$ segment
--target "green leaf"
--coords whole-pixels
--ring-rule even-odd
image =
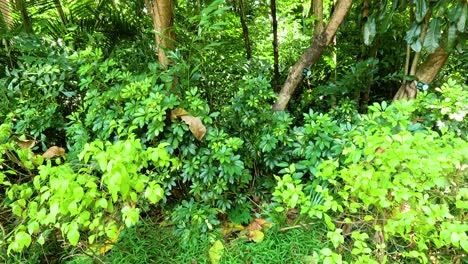
[[[414,42],[419,38],[421,31],[421,27],[419,24],[415,23],[413,23],[411,27],[406,33],[405,39],[408,44],[412,44]]]
[[[456,25],[453,24],[449,26],[447,36],[447,48],[449,49],[453,49],[455,45],[455,43],[457,36],[457,29]]]
[[[102,207],[100,208],[106,209],[108,205],[108,203],[106,199],[104,198],[102,198],[98,200],[95,202],[95,206],[96,208],[98,207]]]
[[[460,240],[460,235],[458,233],[454,232],[451,235],[451,241],[453,245],[457,245]]]
[[[159,200],[163,198],[164,192],[164,191],[158,184],[152,183],[146,188],[145,192],[145,196],[151,203],[155,204],[160,201]]]
[[[80,236],[80,234],[76,227],[72,228],[71,229],[67,234],[67,239],[70,241],[71,245],[76,246],[79,240]]]
[[[439,47],[439,43],[441,36],[441,26],[442,22],[440,18],[435,18],[433,19],[432,19],[427,30],[426,36],[424,40],[424,46],[428,51],[428,52],[432,53]]]
[[[457,27],[458,31],[463,32],[465,32],[465,28],[468,12],[468,4],[465,3],[462,9],[459,20],[458,19]]]
[[[428,10],[428,6],[427,5],[426,0],[414,0],[415,8],[415,17],[417,22],[422,22]]]
[[[460,241],[460,245],[464,251],[468,252],[468,240],[465,239]]]
[[[325,223],[330,230],[335,230],[335,225],[332,220],[330,216],[326,214],[324,214],[324,217]]]
[[[25,247],[29,247],[29,244],[30,246],[32,240],[30,235],[23,231],[19,231],[15,236],[15,242],[19,243],[19,244],[21,248]]]

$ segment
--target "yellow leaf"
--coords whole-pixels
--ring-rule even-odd
[[[188,115],[183,115],[185,116],[181,116],[181,119],[188,125],[190,130],[197,140],[202,140],[206,133],[206,128],[203,124],[201,120],[197,117],[190,116]]]
[[[42,153],[43,158],[48,158],[48,159],[59,156],[65,156],[65,149],[60,147],[55,146],[51,146],[43,155]]]
[[[213,245],[209,250],[209,256],[212,264],[217,264],[221,258],[224,251],[224,247],[221,241],[220,240],[216,240]]]
[[[102,255],[103,255],[109,251],[113,248],[115,244],[118,240],[120,232],[123,230],[124,226],[125,225],[121,225],[118,230],[117,234],[115,238],[109,239],[105,241],[104,246],[100,247],[99,248],[99,254]]]
[[[241,231],[245,228],[241,225],[235,225],[232,223],[226,223],[228,224],[224,225],[222,231],[221,229],[221,234],[225,236],[234,232]]]
[[[262,231],[258,230],[252,230],[254,231],[250,231],[248,237],[249,241],[254,241],[252,242],[258,243],[262,241],[263,241],[264,237],[264,233]]]
[[[182,108],[175,108],[175,109],[171,111],[171,115],[170,116],[171,120],[173,120],[177,118],[178,117],[188,115],[188,113]]]

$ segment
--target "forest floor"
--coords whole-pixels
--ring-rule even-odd
[[[223,235],[221,231],[210,237],[204,236],[188,241],[184,241],[174,234],[174,227],[163,226],[159,223],[148,222],[133,228],[123,230],[118,241],[110,250],[100,257],[91,257],[79,254],[65,262],[71,263],[187,263],[191,264],[212,263],[212,257],[217,258],[216,263],[279,263],[314,263],[313,258],[314,252],[319,252],[321,248],[331,246],[326,244],[328,240],[325,236],[324,227],[316,227],[312,226],[304,227],[295,227],[288,229],[280,229],[272,227],[265,231],[263,239],[258,242],[249,241],[248,238],[231,233]],[[216,250],[213,245],[219,240],[224,247]]]

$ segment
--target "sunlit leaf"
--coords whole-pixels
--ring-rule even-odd
[[[411,47],[414,51],[419,52],[420,52],[422,48],[421,42],[418,38],[418,40],[412,44],[411,43]]]
[[[252,242],[258,243],[262,241],[263,241],[264,237],[264,233],[262,231],[258,230],[252,230],[254,231],[250,231],[248,235],[249,241],[254,241]]]
[[[31,240],[32,240],[30,235],[23,231],[19,231],[15,236],[15,241],[19,243],[23,247],[29,247],[30,243],[31,245]]]
[[[376,28],[375,19],[372,17],[366,21],[366,22],[364,26],[363,33],[364,37],[364,41],[365,45],[371,45],[376,34]]]
[[[67,234],[67,238],[70,242],[71,245],[76,246],[78,242],[80,237],[80,233],[79,232],[76,228],[72,228]]]
[[[212,264],[216,264],[219,263],[224,251],[224,247],[222,242],[220,240],[216,240],[210,248],[209,250],[209,254],[210,260]]]

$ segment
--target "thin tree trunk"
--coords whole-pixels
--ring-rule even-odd
[[[24,29],[28,33],[33,33],[33,30],[31,20],[27,11],[27,9],[24,0],[17,0],[16,3],[16,8],[20,11]]]
[[[63,10],[62,6],[60,2],[60,0],[54,0],[54,3],[58,13],[60,17],[63,24],[66,25],[67,25],[67,20]]]
[[[273,45],[274,65],[274,69],[273,86],[275,91],[277,91],[279,87],[279,76],[280,78],[279,69],[279,56],[278,39],[277,30],[278,24],[277,26],[276,7],[276,0],[270,0],[270,6],[272,19],[273,41]]]
[[[420,37],[420,40],[421,46],[423,45],[427,31],[428,26],[432,11],[428,11],[425,17],[424,22],[422,26]],[[410,75],[414,75],[416,72],[418,66],[419,60],[421,56],[421,51],[418,51],[414,56],[410,71]]]
[[[323,14],[323,0],[312,0],[312,7],[313,15],[314,15],[316,19],[314,24],[314,28],[313,35],[314,37],[321,33],[322,32],[324,27]]]
[[[246,52],[246,56],[248,60],[250,60],[252,55],[248,28],[246,22],[244,8],[243,4],[243,0],[239,0],[239,14],[241,22],[244,38]]]
[[[156,49],[156,53],[160,64],[166,67],[169,65],[170,61],[167,55],[167,51],[173,49],[175,45],[174,41],[175,37],[173,29],[173,11],[172,0],[146,0],[145,3],[150,14],[152,18],[155,31]]]
[[[305,52],[296,64],[291,69],[287,79],[282,88],[279,94],[279,98],[275,103],[272,108],[273,111],[280,111],[285,109],[293,93],[302,81],[304,77],[302,73],[304,68],[308,68],[315,64],[323,53],[327,45],[332,41],[335,34],[348,12],[352,4],[352,0],[340,0],[338,3],[336,8],[332,15],[328,24],[320,34],[314,37],[313,43],[311,45]]]
[[[3,19],[5,23],[8,28],[11,28],[13,22],[12,22],[10,6],[9,0],[0,0],[0,11],[3,17]]]

